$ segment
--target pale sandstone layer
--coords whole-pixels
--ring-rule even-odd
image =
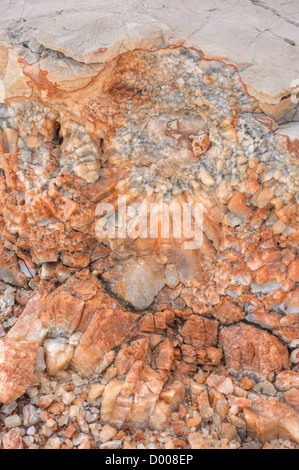
[[[110,14],[113,5],[105,6],[105,17],[97,17],[94,10],[74,11],[32,10],[26,1],[19,15],[8,13],[3,53],[3,90],[6,100],[1,109],[1,242],[0,265],[3,330],[1,342],[0,378],[3,404],[12,402],[26,391],[31,403],[23,406],[24,422],[14,417],[13,424],[29,427],[43,421],[41,447],[58,445],[51,431],[59,420],[58,430],[65,439],[79,430],[87,438],[83,446],[129,446],[122,433],[129,428],[137,441],[143,439],[138,429],[159,432],[171,424],[172,445],[199,448],[212,445],[202,428],[212,422],[226,443],[251,437],[263,443],[280,439],[298,442],[299,275],[297,198],[298,192],[298,133],[296,107],[288,97],[292,90],[285,81],[293,79],[298,30],[295,10],[266,9],[261,2],[239,2],[259,22],[255,12],[262,12],[272,22],[266,33],[261,33],[264,49],[251,37],[253,25],[240,28],[242,47],[233,35],[236,19],[226,19],[221,4],[213,11],[200,10],[205,20],[191,36],[183,33],[197,21],[192,2],[177,3],[151,14],[140,2],[129,24],[124,13]],[[176,202],[180,208],[187,202],[203,204],[203,243],[200,249],[185,250],[186,236],[154,238],[126,235],[121,239],[99,236],[97,223],[101,221],[98,203],[109,203],[120,212],[119,197],[126,195],[129,202]],[[274,72],[274,56],[267,46],[269,31],[283,41],[283,56],[271,80],[260,82]],[[72,414],[86,398],[103,430],[99,433],[81,411]],[[22,432],[17,428],[3,436],[3,448],[22,447]],[[52,395],[46,377],[52,376],[62,384]],[[214,32],[222,17],[223,42]],[[294,120],[273,133],[276,124],[269,117],[281,122]],[[180,16],[172,10],[183,6],[180,24],[170,23]],[[287,40],[281,38],[284,23],[288,24]],[[226,58],[240,69],[211,57]],[[35,395],[34,388],[43,390],[44,396]],[[127,215],[133,233],[132,216]],[[37,445],[27,439],[26,446]]]

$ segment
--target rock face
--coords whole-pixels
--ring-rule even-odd
[[[215,445],[206,439],[204,426],[214,425],[225,446],[232,441],[247,443],[246,435],[262,443],[282,439],[298,442],[299,281],[298,240],[298,110],[292,67],[298,54],[298,31],[292,2],[283,9],[278,1],[270,8],[262,2],[241,1],[223,23],[222,37],[219,41],[219,23],[224,7],[220,1],[208,12],[201,1],[175,1],[159,11],[160,0],[133,7],[129,23],[123,19],[132,2],[117,6],[118,13],[99,12],[102,1],[90,10],[79,2],[60,12],[41,1],[32,15],[27,2],[18,21],[4,13],[0,38],[0,78],[2,98],[0,105],[0,322],[0,400],[6,428],[22,425],[12,402],[23,395],[25,424],[40,426],[42,440],[26,433],[25,446],[67,447],[73,438],[80,448],[91,448],[90,432],[100,448],[121,448],[125,429],[134,434],[127,448],[144,439],[143,432],[152,437],[170,426],[173,439],[164,446],[200,448]],[[1,435],[3,447],[22,447],[22,433],[16,429]],[[252,21],[232,27],[233,18],[239,18],[240,8]],[[63,428],[64,441],[50,435]],[[270,21],[272,26],[265,33],[260,23]],[[269,30],[276,40],[274,49]]]

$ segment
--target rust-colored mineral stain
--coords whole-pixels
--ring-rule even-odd
[[[287,144],[289,151],[295,153],[295,155],[299,157],[299,139],[292,139],[288,138],[287,140]]]
[[[24,58],[19,58],[18,62],[23,64],[22,72],[29,78],[30,78],[30,82],[27,83],[32,89],[36,89],[41,95],[42,97],[46,97],[57,96],[61,93],[60,87],[55,83],[50,82],[47,77],[48,73],[46,70],[42,70],[39,61],[29,64]]]

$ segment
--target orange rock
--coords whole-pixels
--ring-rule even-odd
[[[160,395],[161,400],[162,399],[169,404],[170,404],[171,408],[173,411],[177,410],[184,398],[185,394],[185,388],[183,384],[179,382],[173,382],[172,384],[168,386],[163,389]]]
[[[155,327],[154,316],[150,313],[149,313],[144,316],[143,316],[139,322],[138,327],[140,331],[145,332],[153,332],[155,331]]]
[[[128,373],[125,381],[120,381],[116,379],[112,379],[106,387],[103,395],[101,409],[101,419],[113,426],[119,427],[127,422],[133,430],[137,429],[145,426],[152,411],[159,397],[163,384],[161,377],[152,369],[141,361],[135,361]]]
[[[288,272],[288,276],[291,280],[295,282],[299,282],[299,258],[298,255],[295,259],[290,262]]]
[[[284,394],[285,401],[299,410],[299,389],[297,388],[292,388],[287,391]]]
[[[299,413],[294,410],[291,406],[274,398],[270,398],[266,401],[256,398],[252,404],[252,408],[244,408],[244,418],[246,419],[248,434],[255,438],[257,437],[262,443],[276,439],[289,439],[298,443],[299,441]]]
[[[157,369],[163,369],[169,371],[170,371],[173,363],[174,357],[174,348],[170,339],[168,337],[167,339],[158,345],[156,349],[154,354],[155,356],[154,360]]]
[[[78,327],[82,314],[84,306],[84,301],[78,299],[60,288],[58,288],[49,295],[46,300],[46,310],[42,314],[42,319],[45,325],[49,328],[56,328],[58,331],[65,330],[71,333]]]
[[[174,438],[173,440],[172,438],[173,445],[176,447],[184,447],[186,446],[186,442],[183,440],[178,438]]]
[[[20,267],[18,263],[18,259],[14,253],[10,251],[5,249],[3,245],[0,245],[0,279],[15,286],[24,287],[27,285],[28,280],[24,274],[20,271]]]
[[[229,442],[237,439],[237,432],[235,426],[234,426],[230,423],[222,423],[221,428],[221,435],[222,439],[227,439]]]
[[[176,436],[184,436],[188,434],[186,426],[184,421],[180,420],[177,421],[173,422],[172,422],[171,426]]]
[[[49,407],[49,412],[55,415],[59,415],[63,412],[65,408],[65,404],[62,402],[57,402]]]
[[[240,382],[241,387],[245,389],[246,390],[251,390],[253,386],[253,384],[252,380],[251,380],[247,377],[243,377]]]
[[[199,394],[196,398],[197,398],[198,407],[200,415],[204,421],[207,421],[213,416],[214,412],[213,408],[210,406],[210,402],[209,397],[207,390],[205,390]]]
[[[190,418],[186,420],[186,424],[188,428],[190,428],[198,426],[201,422],[201,417],[199,416],[191,418]]]
[[[78,449],[91,449],[91,443],[88,439],[84,439],[80,442],[80,446],[79,444]]]
[[[150,429],[157,431],[162,431],[169,420],[171,415],[172,410],[170,405],[166,402],[163,400],[159,400],[156,404],[154,409],[152,413],[149,418],[148,425]]]
[[[207,440],[199,433],[193,433],[188,436],[188,441],[191,448],[192,449],[201,449],[205,446],[207,445]]]
[[[280,321],[282,317],[283,316],[273,311],[269,312],[268,312],[263,308],[258,308],[246,316],[247,321],[258,324],[259,325],[270,330],[272,330],[280,325]]]
[[[251,402],[249,399],[241,397],[237,397],[233,395],[229,395],[231,396],[228,396],[228,401],[230,406],[234,406],[234,405],[241,409],[247,408],[251,407]]]
[[[212,315],[223,324],[230,324],[245,318],[245,314],[242,309],[238,304],[228,297],[224,297],[218,305],[214,307],[212,311]]]
[[[32,380],[34,370],[34,366],[36,358],[36,352],[38,348],[38,344],[30,341],[18,341],[11,339],[5,338],[0,340],[0,403],[8,403],[17,399],[22,395],[30,384]]]
[[[180,330],[180,333],[184,339],[185,342],[199,349],[208,347],[215,346],[217,342],[218,332],[218,325],[216,321],[211,320],[207,318],[196,315],[191,315],[184,325]]]
[[[25,340],[30,341],[34,341],[42,345],[44,339],[47,333],[47,328],[44,328],[41,318],[42,300],[42,294],[38,292],[29,300],[21,315],[13,326],[8,333],[7,336],[9,338],[21,341]]]
[[[242,193],[238,192],[231,198],[227,206],[229,211],[231,212],[239,218],[243,224],[247,222],[249,218],[248,209],[245,196]]]
[[[130,368],[135,361],[135,360],[139,360],[144,361],[148,353],[148,345],[149,341],[148,338],[141,338],[141,339],[134,341],[128,346],[121,349],[116,357],[115,361],[115,365],[118,369],[118,373],[121,375],[125,374]]]
[[[289,368],[290,364],[289,354],[287,348],[272,335],[265,331],[257,329],[249,325],[242,323],[236,325],[223,328],[220,333],[220,342],[224,350],[225,361],[228,368],[232,371],[237,372],[256,371],[269,378],[273,378],[274,373]]]
[[[249,259],[248,261],[248,265],[250,269],[254,270],[258,269],[267,264],[270,264],[280,259],[281,257],[281,252],[271,247],[268,248],[264,246],[263,248],[258,248],[254,253]]]
[[[77,432],[77,428],[74,425],[70,424],[64,432],[64,437],[68,439],[71,439],[76,432]]]
[[[279,373],[276,378],[275,385],[278,390],[282,391],[286,391],[291,389],[292,388],[298,388],[299,390],[299,372],[291,370],[287,370]]]
[[[280,338],[285,342],[288,344],[292,343],[294,341],[298,340],[299,336],[299,328],[289,327],[281,327],[278,329],[273,330],[273,333]]]
[[[203,365],[203,364],[210,365],[216,365],[220,364],[223,355],[221,349],[213,347],[210,347],[205,350],[196,350],[198,364]]]
[[[103,358],[104,354],[120,344],[128,338],[133,327],[138,317],[137,315],[125,312],[120,308],[116,302],[111,300],[108,296],[104,296],[103,302],[95,312],[89,324],[87,329],[82,336],[80,342],[75,351],[72,361],[73,367],[85,374],[91,373],[97,363]],[[105,304],[105,299],[107,303]]]

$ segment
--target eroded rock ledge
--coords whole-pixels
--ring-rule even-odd
[[[130,447],[122,431],[129,429],[136,441],[154,443],[153,433],[170,428],[171,445],[200,447],[217,445],[204,429],[209,425],[223,447],[251,436],[264,444],[277,438],[299,443],[298,390],[299,331],[298,316],[299,277],[297,197],[298,191],[298,150],[295,136],[289,132],[288,138],[273,132],[274,122],[261,113],[261,104],[251,98],[235,66],[206,57],[194,47],[175,46],[126,52],[114,57],[89,80],[68,90],[55,83],[39,61],[33,63],[21,57],[18,63],[31,95],[9,97],[1,107],[1,242],[0,265],[3,331],[0,343],[0,397],[3,415],[24,392],[19,405],[23,410],[24,422],[15,423],[29,427],[44,421],[40,437],[23,441],[29,446],[54,446],[53,430],[61,433],[63,446],[79,430],[83,446]],[[119,212],[119,196],[127,196],[127,202],[199,203],[203,205],[203,243],[200,249],[185,250],[186,237],[148,237],[98,238],[98,203],[109,203]],[[21,429],[14,429],[3,436],[3,446],[9,448],[13,442],[22,447]],[[56,377],[50,385],[48,376]]]

